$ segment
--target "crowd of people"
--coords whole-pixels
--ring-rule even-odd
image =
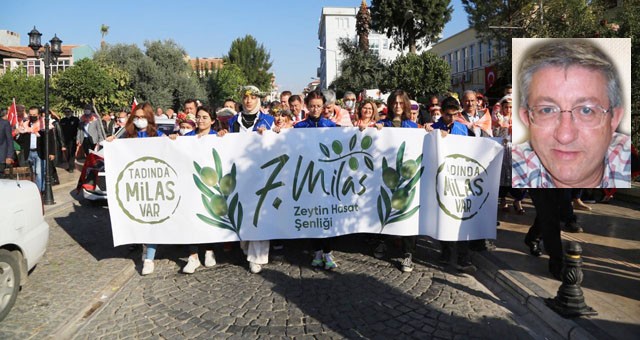
[[[405,90],[392,91],[386,102],[357,96],[354,92],[346,92],[340,101],[333,90],[319,90],[304,94],[294,94],[289,91],[282,92],[279,101],[263,102],[264,95],[256,86],[244,86],[240,92],[241,101],[227,100],[215,110],[194,99],[185,100],[181,111],[154,109],[150,103],[142,103],[133,107],[130,114],[124,111],[99,116],[92,105],[87,105],[79,117],[75,117],[71,110],[63,109],[63,119],[51,111],[49,156],[44,154],[44,123],[43,110],[33,106],[21,115],[21,122],[10,131],[9,137],[17,142],[19,154],[9,149],[3,166],[14,162],[32,166],[38,188],[43,189],[43,161],[48,161],[53,170],[57,162],[63,164],[70,173],[74,171],[74,157],[78,154],[88,154],[100,142],[114,140],[118,134],[123,138],[144,138],[165,136],[156,123],[160,119],[175,119],[175,132],[166,134],[171,139],[215,135],[222,137],[228,133],[262,133],[269,129],[277,133],[288,128],[356,127],[362,130],[370,128],[419,128],[429,132],[440,130],[443,135],[450,134],[463,135],[471,138],[486,137],[498,137],[506,149],[501,176],[498,207],[506,213],[511,210],[507,202],[507,194],[513,197],[512,207],[515,213],[524,214],[522,202],[527,189],[511,188],[511,138],[513,105],[511,87],[507,86],[503,97],[490,109],[484,95],[468,90],[459,95],[450,92],[441,98],[433,95],[424,106],[411,99]],[[470,251],[491,250],[495,247],[491,240],[441,242],[442,249],[440,263],[451,264],[453,249],[458,254],[455,263],[458,271],[471,272],[477,270],[471,261]],[[240,247],[245,252],[251,273],[259,273],[268,262],[270,249],[282,250],[281,240],[241,242]],[[312,239],[313,257],[310,266],[332,270],[338,266],[332,252],[335,238]],[[216,261],[212,245],[189,246],[189,257],[182,271],[190,274],[203,265],[198,256],[198,248],[205,247],[204,267],[214,266]],[[416,240],[416,236],[404,236],[399,238],[403,258],[399,267],[404,272],[412,271]],[[142,275],[153,273],[157,245],[148,243],[145,247]],[[533,256],[539,256],[542,232],[535,229],[537,221],[525,240]],[[378,237],[372,253],[377,258],[384,258],[389,244],[389,237]],[[570,231],[580,232],[569,205],[566,212],[566,221]]]

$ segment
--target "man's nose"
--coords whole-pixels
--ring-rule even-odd
[[[571,143],[577,139],[579,134],[579,130],[576,125],[573,119],[572,113],[569,111],[561,111],[558,122],[556,127],[554,131],[554,138],[560,143],[565,145]]]

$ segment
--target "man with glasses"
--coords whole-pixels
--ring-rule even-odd
[[[611,59],[597,47],[584,40],[555,40],[535,47],[532,53],[526,55],[519,71],[519,117],[528,128],[530,138],[528,142],[514,146],[512,167],[512,186],[522,188],[617,188],[630,187],[630,136],[615,132],[624,114],[620,78]]]

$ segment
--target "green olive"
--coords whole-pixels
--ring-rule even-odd
[[[212,187],[216,185],[218,181],[218,176],[216,172],[213,168],[209,167],[205,167],[200,170],[200,176],[202,180],[203,183],[207,185]]]
[[[333,140],[332,147],[333,151],[337,154],[341,154],[343,150],[343,147],[340,141],[335,140],[334,142]]]
[[[210,207],[214,214],[218,216],[226,216],[228,212],[228,208],[227,203],[224,197],[220,195],[214,195],[210,201]]]
[[[352,156],[349,160],[349,168],[350,166],[351,170],[355,170],[354,171],[358,169],[358,162],[357,158],[353,157]]]
[[[394,190],[395,190],[399,183],[399,176],[395,169],[390,167],[387,167],[383,172],[382,177],[383,175],[383,180],[385,184],[389,189]]]
[[[366,136],[362,139],[361,144],[361,146],[363,150],[365,150],[369,148],[372,144],[372,139],[370,136]]]
[[[398,210],[402,210],[407,206],[409,202],[408,201],[409,196],[408,192],[405,188],[401,188],[394,192],[391,199],[391,204],[392,208]]]
[[[418,167],[418,164],[413,160],[406,160],[402,165],[401,170],[401,174],[404,179],[409,179],[413,177],[417,171]]]
[[[230,174],[226,174],[228,175],[223,176],[220,181],[220,188],[223,194],[227,196],[231,194],[235,189],[236,185],[236,181],[234,177]]]

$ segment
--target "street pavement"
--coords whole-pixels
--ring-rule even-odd
[[[400,252],[391,240],[388,258],[379,260],[371,256],[371,246],[366,235],[351,235],[339,238],[335,252],[339,267],[331,272],[310,269],[310,241],[289,239],[281,256],[273,257],[260,274],[250,274],[238,247],[226,253],[219,244],[215,247],[218,264],[212,268],[200,268],[192,276],[180,273],[188,252],[185,246],[159,245],[155,274],[140,276],[141,249],[125,246],[113,247],[107,207],[82,200],[74,192],[78,172],[71,175],[58,168],[62,184],[54,187],[55,205],[44,207],[51,227],[49,246],[44,258],[31,274],[12,312],[0,325],[0,339],[50,338],[54,339],[223,338],[298,338],[302,339],[347,338],[461,338],[621,338],[633,338],[640,334],[640,298],[638,294],[640,238],[635,224],[640,217],[637,204],[615,201],[609,205],[596,204],[592,213],[579,213],[585,234],[563,234],[564,239],[580,241],[584,250],[585,272],[583,287],[587,304],[600,313],[594,318],[563,319],[544,305],[544,299],[555,295],[560,284],[546,274],[546,257],[530,257],[522,240],[535,214],[532,206],[526,204],[527,212],[524,216],[501,213],[496,252],[475,253],[473,260],[480,269],[473,276],[459,273],[452,267],[437,264],[439,248],[436,241],[421,237],[415,259],[416,267],[412,274],[399,271]]]

